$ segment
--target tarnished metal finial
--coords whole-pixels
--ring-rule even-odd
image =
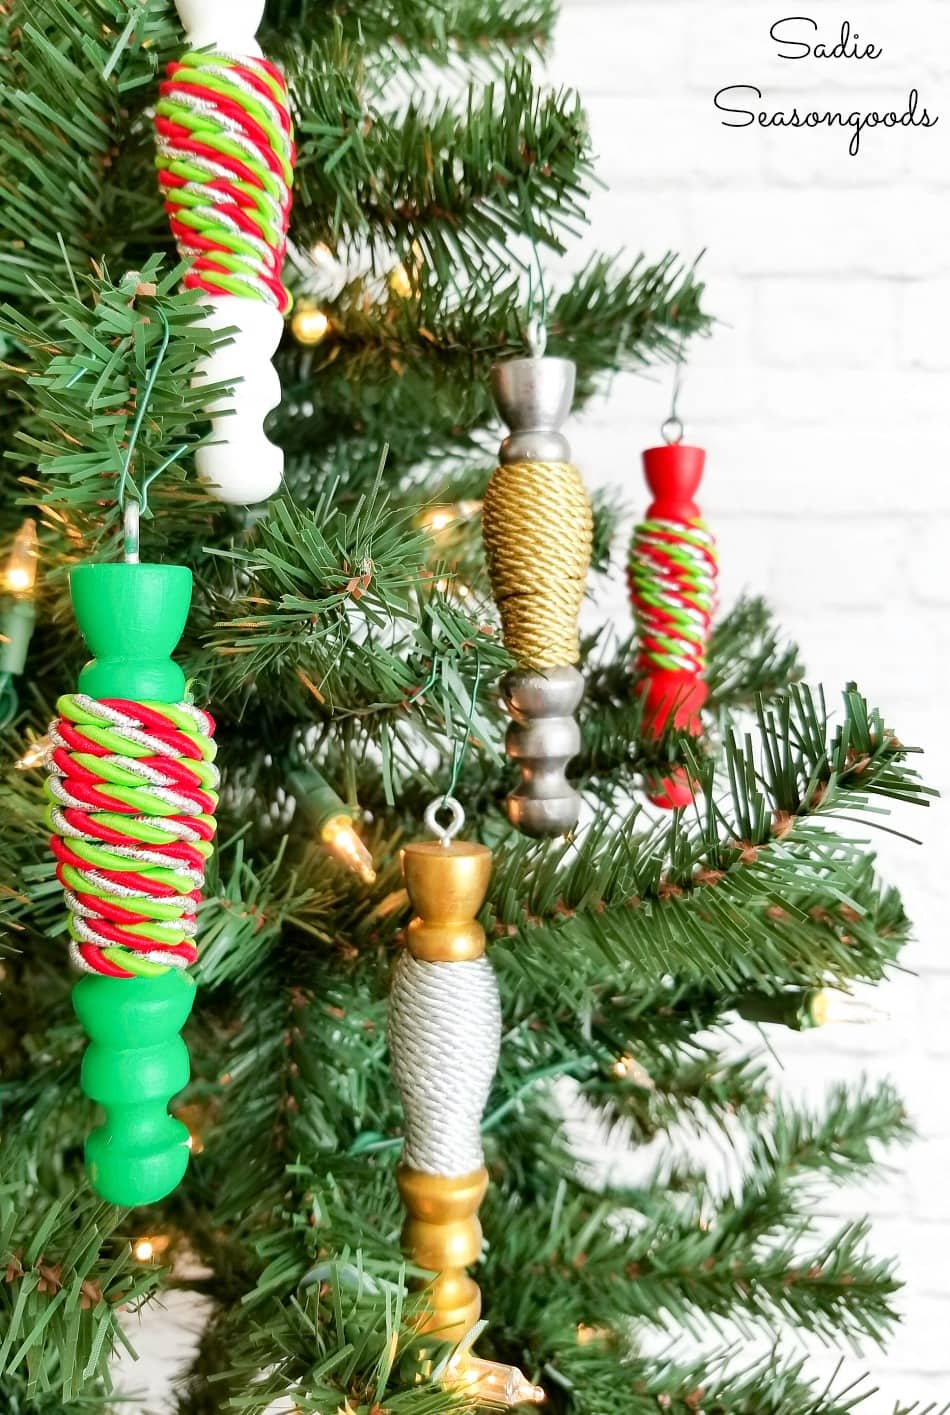
[[[571,457],[568,441],[558,430],[569,415],[574,395],[576,368],[570,360],[546,356],[511,360],[494,365],[491,374],[492,390],[499,413],[510,430],[510,434],[501,444],[500,459],[503,464],[524,461],[567,461]]]

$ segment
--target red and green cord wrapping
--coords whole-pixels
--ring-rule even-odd
[[[218,771],[214,763],[213,718],[193,705],[92,698],[80,693],[58,699],[59,718],[52,724],[47,820],[54,833],[51,843],[70,913],[71,955],[79,970],[115,978],[157,976],[171,968],[184,969],[196,960],[196,914],[215,829]]]
[[[643,729],[648,736],[659,737],[669,724],[696,737],[702,734],[700,711],[708,695],[704,677],[712,619],[716,609],[718,564],[714,538],[703,520],[694,498],[699,488],[705,464],[705,450],[677,442],[643,452],[644,475],[653,497],[643,521],[635,528],[629,557],[629,583],[639,640],[636,668],[638,690],[644,705]],[[690,785],[682,771],[673,771],[665,778],[650,799],[667,807],[687,804],[692,799]]]
[[[221,54],[190,52],[168,66],[156,110],[157,168],[172,231],[181,254],[193,262],[183,284],[216,295],[235,295],[266,300],[285,313],[291,301],[281,277],[290,211],[295,147],[285,79],[278,68],[264,58],[237,58]]]
[[[639,647],[638,671],[647,674],[657,671],[700,677],[705,670],[707,644],[716,602],[717,561],[714,538],[701,519],[650,518],[635,527],[628,568],[630,592],[638,629]]]

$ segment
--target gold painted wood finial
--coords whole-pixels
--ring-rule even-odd
[[[411,903],[416,913],[408,928],[407,947],[414,957],[430,962],[462,962],[481,957],[485,951],[485,932],[475,919],[485,899],[491,874],[492,856],[488,847],[474,842],[423,841],[410,844],[402,850],[402,868]]]
[[[438,1334],[442,1340],[459,1341],[481,1316],[481,1298],[478,1286],[464,1269],[479,1259],[482,1246],[482,1231],[477,1214],[487,1188],[488,1174],[484,1168],[469,1175],[452,1178],[424,1173],[401,1166],[397,1172],[397,1181],[408,1215],[402,1233],[403,1249],[417,1265],[438,1275],[425,1286],[431,1310],[425,1320],[423,1330]]]

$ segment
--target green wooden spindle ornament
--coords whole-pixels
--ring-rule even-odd
[[[104,1108],[106,1120],[88,1135],[85,1147],[86,1168],[93,1188],[105,1201],[128,1207],[155,1202],[174,1190],[187,1170],[190,1137],[187,1127],[168,1113],[168,1102],[187,1084],[191,1073],[186,1045],[179,1034],[190,1013],[195,997],[195,983],[186,974],[170,969],[158,976],[123,979],[86,975],[73,990],[73,1006],[90,1040],[82,1062],[81,1082],[84,1093]]]
[[[78,982],[73,993],[74,1008],[92,1042],[83,1057],[81,1082],[84,1093],[103,1107],[106,1119],[86,1139],[86,1164],[91,1184],[102,1199],[124,1207],[153,1203],[174,1189],[185,1173],[189,1154],[188,1129],[168,1113],[168,1104],[190,1079],[189,1059],[180,1032],[192,1008],[196,984],[180,969],[143,962],[140,977],[110,977],[91,972]],[[153,705],[180,704],[185,697],[185,674],[170,658],[184,629],[191,600],[192,575],[186,567],[131,563],[78,566],[70,576],[71,597],[81,632],[94,656],[80,673],[79,692],[95,699],[125,699]]]

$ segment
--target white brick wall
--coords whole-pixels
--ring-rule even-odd
[[[927,777],[950,789],[941,729],[950,635],[950,483],[945,395],[950,368],[950,5],[912,0],[840,8],[822,0],[800,7],[722,0],[564,0],[552,76],[585,95],[607,190],[593,195],[591,233],[568,258],[574,266],[590,246],[699,253],[720,329],[693,357],[682,399],[691,432],[710,452],[703,502],[721,542],[724,601],[746,588],[765,591],[803,648],[812,677],[835,689],[853,676],[893,720],[903,739],[928,748]],[[950,959],[940,927],[950,910],[944,807],[905,814],[897,824],[925,839],[923,850],[883,835],[879,842],[883,869],[901,883],[918,932],[905,962],[916,971],[877,993],[894,1020],[874,1027],[772,1037],[791,1087],[818,1094],[828,1077],[887,1072],[899,1082],[917,1119],[922,1138],[877,1186],[841,1198],[838,1213],[875,1213],[879,1249],[901,1253],[907,1283],[905,1326],[887,1355],[844,1353],[850,1375],[868,1369],[880,1390],[862,1408],[869,1415],[889,1415],[897,1399],[950,1399],[950,1105]],[[848,133],[725,129],[711,103],[718,87],[754,83],[772,100],[834,106],[901,104],[913,85],[942,121],[928,131],[866,133],[859,158],[847,157]],[[577,457],[591,481],[629,486],[631,502],[642,504],[639,451],[655,439],[667,406],[669,379],[620,378],[572,432]],[[830,36],[844,19],[886,50],[876,63],[779,61],[767,36],[770,23],[798,7],[815,17]],[[184,1354],[191,1317],[176,1299],[166,1319],[150,1312],[136,1338],[145,1359],[127,1377],[159,1410],[169,1377],[169,1350]],[[837,1354],[816,1358],[816,1369],[830,1374]],[[617,612],[627,615],[618,577]]]
[[[703,502],[721,542],[723,599],[727,604],[744,588],[767,592],[786,627],[801,642],[811,678],[834,690],[852,677],[888,714],[904,740],[925,747],[927,780],[947,790],[950,776],[942,750],[942,693],[950,648],[950,441],[944,407],[950,364],[950,7],[916,2],[839,7],[824,0],[803,7],[726,0],[565,0],[552,74],[583,92],[608,190],[595,194],[591,245],[604,249],[703,250],[709,307],[723,323],[708,343],[695,351],[681,398],[690,433],[710,450]],[[828,1079],[890,1074],[902,1089],[922,1136],[877,1186],[840,1197],[839,1214],[874,1212],[879,1251],[900,1253],[907,1285],[902,1304],[907,1321],[885,1356],[873,1350],[816,1357],[815,1371],[828,1372],[844,1354],[852,1376],[868,1370],[879,1389],[866,1403],[867,1415],[890,1415],[896,1400],[950,1400],[950,952],[943,945],[950,886],[941,844],[947,844],[944,810],[905,811],[895,823],[924,841],[923,849],[881,834],[878,842],[883,872],[902,886],[918,935],[904,959],[917,975],[899,975],[873,997],[892,1020],[867,1028],[772,1036],[790,1090],[818,1096]],[[711,97],[720,86],[749,82],[764,90],[769,108],[902,105],[910,86],[933,113],[946,107],[935,129],[863,134],[861,155],[847,156],[848,132],[762,131],[721,127]],[[639,449],[656,441],[671,382],[619,378],[572,435],[578,461],[593,482],[623,484],[642,506]],[[787,12],[812,15],[833,43],[843,18],[886,52],[877,62],[779,61],[768,27]],[[627,614],[618,582],[617,615]]]

